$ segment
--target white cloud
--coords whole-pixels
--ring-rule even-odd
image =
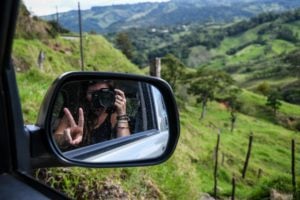
[[[79,1],[82,9],[88,9],[92,7],[93,6],[100,6],[111,5],[132,3],[147,2],[156,2],[169,1],[167,0],[80,0],[82,1],[76,0],[23,0],[26,6],[29,10],[31,12],[35,15],[39,15],[37,16],[51,14],[56,12],[56,7],[58,8],[58,12],[62,12],[77,9],[78,5],[78,1]]]

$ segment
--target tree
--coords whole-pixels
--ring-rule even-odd
[[[231,127],[230,129],[232,133],[234,130],[237,118],[237,111],[240,110],[241,106],[241,102],[238,99],[238,95],[241,91],[241,89],[237,87],[233,86],[232,85],[228,90],[226,99],[224,100],[227,102],[228,108],[230,112],[230,117]]]
[[[235,131],[234,130],[237,118],[237,112],[240,108],[242,103],[237,100],[237,96],[235,95],[231,97],[229,101],[229,105],[231,117],[230,116],[231,126],[231,132]],[[239,92],[238,90],[237,94]]]
[[[180,77],[183,77],[185,65],[177,58],[173,55],[171,54],[167,54],[166,56],[162,58],[162,65],[161,74],[162,78],[166,80],[171,86],[174,91],[176,90],[176,85]]]
[[[210,101],[215,100],[217,96],[223,96],[222,99],[227,93],[228,95],[228,91],[234,82],[230,75],[222,71],[203,69],[203,68],[194,73],[195,74],[190,74],[190,85],[188,89],[188,93],[195,95],[197,98],[197,103],[201,103],[202,105],[202,110],[201,114],[200,119],[203,119],[205,115],[207,104]]]
[[[62,26],[61,24],[57,23],[58,22],[54,20],[51,20],[47,22],[51,25],[51,28],[52,32],[61,33],[69,33],[70,31]]]
[[[121,32],[117,34],[116,39],[116,47],[121,50],[124,55],[129,59],[131,60],[133,56],[133,47],[129,37],[127,33],[123,32]]]
[[[257,91],[265,96],[267,96],[270,92],[271,88],[269,84],[266,82],[262,82],[264,83],[259,84],[256,89]]]
[[[272,108],[274,116],[276,116],[278,110],[282,104],[281,103],[279,100],[280,96],[279,92],[276,90],[274,91],[273,91],[268,95],[266,105]]]

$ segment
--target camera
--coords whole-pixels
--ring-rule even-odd
[[[102,108],[109,109],[113,109],[115,101],[115,91],[113,89],[107,88],[103,88],[99,90],[92,93],[92,103],[95,108]]]

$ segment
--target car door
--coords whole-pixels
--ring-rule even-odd
[[[11,1],[2,1],[0,8],[0,89],[0,142],[0,155],[1,159],[0,166],[0,195],[1,199],[45,199],[50,198],[59,199],[66,198],[65,196],[33,179],[30,174],[31,168],[30,161],[29,136],[24,129],[21,107],[16,82],[15,73],[11,61],[11,51],[16,19],[19,0],[13,0]]]

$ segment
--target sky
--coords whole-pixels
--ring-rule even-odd
[[[93,6],[103,6],[110,5],[134,3],[147,2],[160,2],[167,1],[169,0],[23,0],[27,8],[33,15],[37,15],[38,16],[51,14],[56,13],[56,7],[58,10],[58,12],[63,12],[71,10],[77,9],[78,5],[78,1],[80,2],[81,9],[88,9],[92,7]]]

